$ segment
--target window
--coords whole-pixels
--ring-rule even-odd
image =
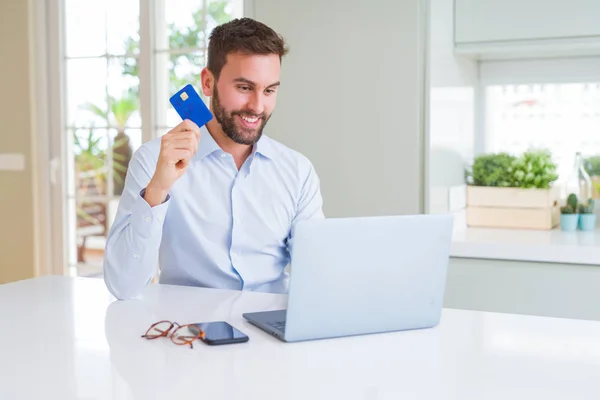
[[[167,4],[166,0],[64,0],[65,50],[63,67],[65,71],[64,131],[68,164],[68,185],[63,197],[67,203],[68,259],[69,272],[73,275],[100,276],[106,236],[113,221],[130,159],[143,142],[163,134],[180,122],[180,118],[171,107],[168,99],[185,84],[190,83],[199,90],[200,73],[206,62],[206,51],[209,33],[216,26],[243,14],[243,0],[182,0]],[[140,75],[141,70],[154,72],[146,78]],[[152,103],[153,107],[139,106]]]
[[[585,158],[600,155],[600,57],[572,57],[547,59],[499,61],[485,61],[480,63],[479,70],[482,89],[481,93],[484,106],[483,118],[478,137],[478,147],[486,152],[499,152],[520,153],[530,148],[547,148],[552,152],[554,161],[558,164],[559,180],[565,180],[571,172],[576,152],[580,151]]]
[[[188,83],[192,83],[204,100],[203,94],[200,90],[200,72],[206,64],[206,54],[209,34],[216,26],[243,15],[243,0],[178,0],[176,8],[164,0],[155,3],[156,27],[155,36],[154,61],[157,73],[157,94],[162,93],[156,97],[157,101],[157,111],[155,121],[155,136],[159,136],[165,133],[180,122],[180,118],[170,104],[169,99],[172,95]]]
[[[515,154],[521,153],[531,148],[547,148],[552,152],[554,160],[558,165],[559,176],[564,177],[571,172],[576,152],[581,151],[584,155],[591,156],[600,154],[600,82],[586,82],[584,83],[551,83],[490,85],[485,88],[486,116],[485,120],[486,150],[492,152],[504,151]]]

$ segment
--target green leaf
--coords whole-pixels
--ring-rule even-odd
[[[545,189],[549,188],[552,183],[558,179],[556,171],[556,164],[552,161],[551,153],[547,150],[536,150],[523,153],[520,157],[511,156],[506,153],[486,154],[476,157],[473,164],[466,172],[467,183],[479,186],[516,187],[527,188],[538,188]]]
[[[98,106],[94,104],[88,102],[80,106],[80,108],[84,110],[89,111],[93,114],[101,118],[102,119],[107,119],[107,111]]]

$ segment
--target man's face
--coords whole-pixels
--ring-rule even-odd
[[[226,135],[238,144],[253,145],[260,139],[263,129],[271,115],[275,105],[280,73],[280,63],[279,56],[275,54],[267,55],[253,55],[229,54],[217,82],[215,82],[211,99],[211,107],[216,118]]]

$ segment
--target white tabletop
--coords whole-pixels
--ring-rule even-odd
[[[598,399],[600,395],[600,322],[568,320],[444,309],[441,325],[433,329],[420,330],[288,344],[281,342],[243,321],[241,312],[281,308],[285,306],[286,296],[159,285],[151,285],[139,299],[117,302],[107,293],[102,280],[46,277],[0,286],[0,399],[43,399],[47,400],[88,399],[262,399],[367,399],[545,399]],[[174,345],[168,338],[148,341],[140,337],[151,323],[166,318],[181,323],[226,320],[250,336],[248,343],[212,347],[199,342],[193,349]]]

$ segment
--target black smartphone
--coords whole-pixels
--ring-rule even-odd
[[[204,342],[210,345],[218,345],[247,342],[249,340],[248,336],[243,333],[224,321],[214,321],[216,322],[195,323],[194,325],[198,326],[205,333]]]

